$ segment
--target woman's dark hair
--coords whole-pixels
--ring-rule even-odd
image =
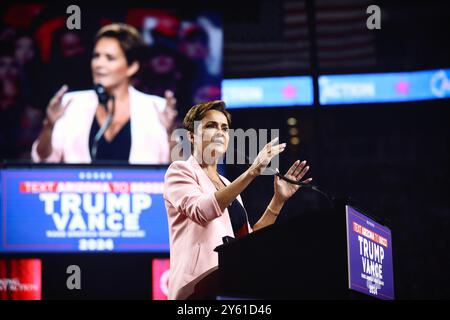
[[[184,118],[183,123],[183,127],[190,132],[194,132],[194,121],[201,121],[205,115],[207,111],[212,110],[216,110],[222,112],[226,116],[227,120],[229,126],[231,126],[231,114],[227,111],[225,106],[225,102],[221,100],[214,100],[216,101],[211,101],[198,104],[191,107]]]
[[[124,52],[128,65],[130,65],[134,62],[141,62],[143,57],[145,53],[146,46],[141,37],[137,29],[129,25],[122,23],[114,23],[102,27],[97,33],[94,39],[96,44],[101,38],[112,38],[117,39],[121,47]]]

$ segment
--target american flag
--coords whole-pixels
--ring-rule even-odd
[[[367,8],[371,3],[366,0],[316,0],[315,5],[316,29],[316,39],[319,70],[333,69],[356,68],[362,67],[365,68],[376,66],[375,35],[376,31],[369,30],[366,25],[366,21],[369,16],[366,12]]]
[[[307,10],[314,9],[312,13],[315,18],[314,30],[317,55],[317,62],[319,70],[323,71],[355,67],[367,68],[376,65],[374,32],[367,29],[366,22],[368,15],[365,11],[370,4],[367,0],[343,0],[339,1],[321,0],[313,2],[309,8],[306,0],[285,0],[283,1],[263,1],[253,9],[253,19],[231,23],[225,31],[224,56],[224,70],[226,78],[241,77],[276,76],[294,75],[310,73],[312,63],[311,58],[312,54],[310,36],[311,32],[308,19],[311,15]]]

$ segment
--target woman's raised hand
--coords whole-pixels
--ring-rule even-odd
[[[169,90],[166,90],[165,92],[166,106],[163,111],[158,113],[159,119],[162,124],[165,128],[168,133],[170,134],[174,126],[176,116],[177,116],[178,112],[176,108],[176,103],[177,101],[175,97],[173,92]]]
[[[72,100],[66,101],[68,102],[64,104],[66,105],[62,105],[62,99],[63,95],[67,92],[68,88],[67,85],[63,85],[58,91],[52,98],[49,103],[46,110],[46,120],[48,124],[48,125],[53,126],[58,119],[61,118],[69,104],[70,104]]]
[[[275,197],[278,201],[283,203],[287,201],[296,192],[300,189],[300,185],[293,184],[281,179],[277,176],[275,176],[274,181],[274,187]],[[301,181],[301,180],[309,170],[309,166],[306,165],[306,161],[303,161],[297,160],[290,168],[285,175],[285,177],[295,181]],[[307,184],[311,182],[313,178],[309,178],[305,180],[304,179],[303,183]]]
[[[259,176],[265,170],[267,166],[274,157],[283,152],[287,143],[277,144],[279,138],[277,137],[264,146],[257,156],[248,170],[251,176],[254,177]]]

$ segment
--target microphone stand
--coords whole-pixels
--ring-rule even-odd
[[[93,163],[96,159],[98,146],[99,141],[111,124],[115,111],[115,98],[112,94],[107,101],[104,104],[105,109],[108,111],[108,110],[107,104],[110,98],[112,101],[112,108],[110,112],[109,111],[105,121],[101,128],[99,129],[94,138],[93,144],[91,150],[91,158]]]

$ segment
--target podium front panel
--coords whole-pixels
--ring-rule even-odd
[[[386,227],[381,225],[347,204],[346,209],[347,231],[348,276],[349,282],[348,286],[351,289],[376,298],[389,300],[394,299],[393,264],[392,257],[392,246],[391,231]]]

